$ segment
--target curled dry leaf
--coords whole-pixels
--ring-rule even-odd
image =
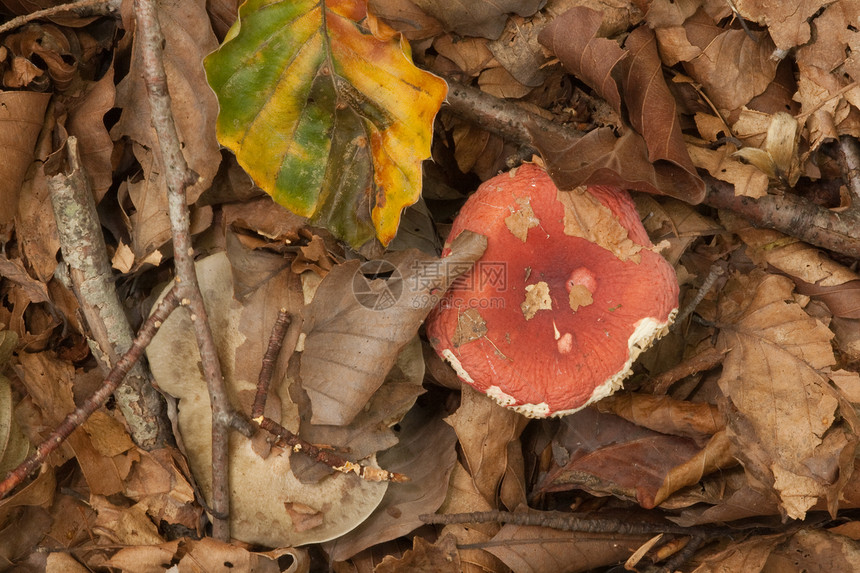
[[[484,251],[486,240],[482,235],[465,233],[454,245],[452,254],[442,260],[413,250],[395,253],[380,261],[372,261],[362,266],[358,261],[350,261],[334,268],[324,279],[307,311],[303,331],[306,336],[301,361],[302,386],[309,395],[313,409],[312,423],[342,425],[351,421],[381,384],[394,362],[400,349],[415,336],[420,325],[454,279],[469,269]]]
[[[524,17],[530,16],[545,5],[545,0],[479,0],[471,2],[459,0],[455,1],[445,0],[412,0],[412,3],[441,23],[446,31],[453,32],[462,36],[481,36],[492,40],[498,38],[504,29],[509,13],[515,13]]]
[[[828,508],[835,515],[840,493],[852,473],[857,424],[853,409],[829,383],[823,371],[835,362],[830,343],[833,333],[792,301],[792,284],[788,278],[760,273],[738,275],[729,282],[719,305],[717,321],[720,326],[718,349],[729,349],[718,384],[726,400],[720,405],[726,416],[729,435],[746,470],[759,482],[776,491],[780,501],[780,510],[789,517],[801,519],[819,499],[826,500]]]
[[[770,267],[790,277],[795,282],[797,293],[815,297],[826,304],[834,316],[849,319],[860,319],[860,277],[857,273],[833,260],[819,249],[776,231],[752,228],[746,221],[725,212],[721,218],[728,228],[736,233],[748,246],[747,254],[762,267]]]
[[[564,491],[576,488],[598,495],[610,494],[636,500],[642,507],[651,508],[657,503],[657,493],[663,488],[667,478],[676,467],[686,463],[699,454],[700,449],[692,439],[662,434],[637,426],[617,416],[586,409],[562,419],[557,438],[559,446],[555,451],[553,466],[536,488],[541,492]],[[653,451],[660,451],[662,455],[654,456]]]
[[[547,161],[548,169],[561,189],[571,189],[583,184],[605,184],[652,193],[669,195],[694,204],[701,202],[705,194],[705,185],[698,175],[685,147],[675,103],[664,79],[654,33],[645,26],[636,28],[628,37],[623,50],[613,41],[599,37],[601,17],[591,9],[575,8],[556,19],[540,33],[540,42],[555,53],[566,67],[597,91],[619,115],[626,116],[630,124],[620,126],[620,136],[610,127],[599,128],[574,141],[555,141],[531,124],[525,126],[532,136],[533,143]]]

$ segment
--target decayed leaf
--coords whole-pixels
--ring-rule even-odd
[[[729,434],[747,471],[759,481],[778,492],[781,510],[791,517],[800,519],[819,498],[826,499],[830,511],[835,514],[840,491],[851,474],[853,453],[856,442],[854,412],[830,385],[821,371],[835,362],[830,345],[831,332],[792,301],[792,284],[788,278],[756,273],[736,276],[726,288],[719,309],[718,322],[721,326],[717,348],[728,349],[719,384],[727,402],[722,407],[727,418]]]
[[[421,323],[438,300],[435,295],[444,293],[451,281],[469,268],[482,254],[486,244],[484,236],[463,233],[455,242],[450,256],[440,259],[414,251],[397,252],[372,266],[361,267],[356,260],[335,267],[324,279],[308,309],[303,330],[306,335],[301,361],[302,386],[309,396],[313,407],[313,423],[343,425],[351,421],[381,384],[403,345],[414,337]]]
[[[380,502],[388,484],[363,481],[353,475],[336,474],[315,484],[302,484],[292,473],[290,452],[273,451],[264,460],[246,437],[233,434],[230,445],[231,490],[231,531],[235,538],[272,547],[317,542],[337,537],[361,523]],[[288,389],[291,379],[285,375],[285,365],[299,332],[302,300],[299,286],[286,261],[276,255],[268,255],[279,260],[282,270],[245,297],[241,303],[235,300],[231,266],[226,254],[220,253],[198,261],[197,270],[231,400],[248,413],[256,390],[256,382],[271,329],[279,308],[287,308],[295,318],[288,332],[270,394],[272,413],[288,429],[298,431],[297,407],[289,399]],[[151,369],[161,389],[180,398],[178,424],[192,471],[205,496],[211,494],[211,411],[206,384],[197,365],[200,359],[190,320],[185,312],[177,311],[165,322],[147,350]],[[306,523],[295,523],[286,502],[298,501],[323,515],[323,522],[316,527],[301,530]]]
[[[243,3],[238,21],[222,47],[205,59],[209,81],[219,98],[221,108],[217,123],[218,140],[235,152],[238,160],[259,186],[292,211],[325,226],[357,248],[375,236],[386,246],[396,234],[402,208],[415,202],[421,193],[421,161],[429,156],[432,121],[447,91],[444,81],[415,67],[398,39],[379,40],[361,23],[366,17],[365,3],[334,0],[273,3],[256,0]]]
[[[504,29],[509,13],[515,13],[524,17],[530,16],[545,5],[546,0],[478,0],[473,2],[461,0],[411,0],[414,4],[443,24],[445,30],[464,36],[481,36],[492,40],[498,38]]]
[[[4,159],[0,164],[0,230],[9,224],[16,213],[21,186],[26,172],[34,158],[34,149],[38,135],[42,127],[45,112],[51,94],[20,91],[0,92],[0,153]]]

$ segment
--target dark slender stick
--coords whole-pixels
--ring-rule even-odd
[[[259,421],[260,427],[275,436],[294,452],[306,455],[324,464],[341,473],[353,473],[366,481],[382,481],[401,482],[410,481],[407,476],[397,473],[352,462],[330,451],[319,447],[304,440],[272,420],[262,416]]]
[[[36,451],[6,477],[0,484],[0,499],[6,495],[44,462],[46,458],[60,446],[71,433],[87,420],[92,413],[102,406],[122,381],[133,365],[137,363],[155,334],[169,315],[179,304],[176,287],[170,290],[151,315],[143,324],[128,351],[121,356],[104,381],[101,387],[85,400],[82,405],[66,417],[47,439],[37,446]]]
[[[562,531],[571,531],[591,533],[650,534],[663,532],[684,535],[692,535],[703,533],[704,529],[683,527],[667,523],[657,523],[635,522],[601,518],[592,519],[558,511],[519,513],[503,511],[488,511],[456,514],[422,514],[418,518],[425,523],[432,524],[491,523],[511,523],[516,525],[545,527]],[[719,531],[715,528],[708,531],[712,534]]]
[[[290,315],[285,308],[281,308],[271,333],[269,342],[263,360],[258,380],[257,391],[251,413],[251,419],[259,423],[263,416],[275,363],[282,347],[284,338],[291,321]]]

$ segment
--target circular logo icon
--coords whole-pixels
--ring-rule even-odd
[[[403,292],[403,280],[402,276],[395,266],[387,261],[381,260],[372,260],[362,264],[354,275],[352,285],[353,293],[358,303],[369,309],[379,311],[388,309],[396,304]]]

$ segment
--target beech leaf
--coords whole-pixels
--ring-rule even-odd
[[[835,360],[830,343],[833,333],[792,300],[793,286],[789,278],[760,273],[736,276],[726,287],[726,293],[719,307],[718,322],[721,327],[717,349],[728,350],[719,384],[727,402],[721,405],[727,418],[728,431],[746,471],[778,494],[781,512],[799,520],[821,498],[827,499],[829,510],[835,511],[840,492],[851,473],[856,437],[856,417],[851,407],[829,383],[822,370],[834,364]]]
[[[408,45],[394,37],[379,40],[367,27],[366,3],[340,0],[275,2],[264,0],[249,0],[240,7],[239,18],[221,47],[204,60],[209,82],[219,98],[218,140],[236,154],[239,163],[274,200],[299,215],[307,216],[357,248],[375,237],[386,246],[395,236],[403,208],[418,201],[422,186],[421,161],[429,156],[433,120],[447,92],[445,81],[412,65]]]

